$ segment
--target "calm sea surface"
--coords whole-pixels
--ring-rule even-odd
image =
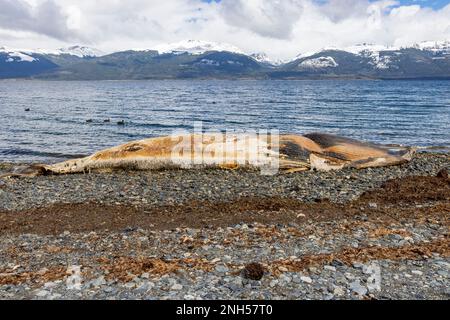
[[[379,143],[424,146],[450,146],[450,81],[121,81],[75,82],[0,81],[0,161],[55,161],[87,154],[128,141],[149,137],[170,134],[177,129],[192,130],[195,121],[203,121],[203,130],[248,129],[276,129],[288,133],[328,132]],[[125,120],[126,126],[116,125],[121,120]]]

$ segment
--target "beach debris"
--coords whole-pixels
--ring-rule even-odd
[[[437,175],[438,178],[448,179],[448,172],[446,168],[444,168],[440,170]]]
[[[265,272],[265,268],[259,263],[253,262],[254,263],[247,264],[243,270],[242,271],[242,277],[246,279],[254,280],[259,281],[263,278]]]
[[[122,126],[126,125],[125,124],[125,121],[123,120],[121,120],[117,122],[117,125]]]

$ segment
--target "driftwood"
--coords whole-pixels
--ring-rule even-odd
[[[209,134],[205,133],[154,138],[131,142],[126,144],[101,151],[84,158],[75,159],[51,165],[32,165],[5,176],[34,176],[50,174],[62,174],[85,173],[117,169],[142,170],[150,170],[176,168],[203,168],[207,167],[228,168],[251,167],[260,168],[270,175],[280,170],[286,172],[296,172],[314,169],[322,171],[337,170],[349,167],[360,169],[364,168],[397,165],[410,161],[415,150],[411,148],[391,148],[328,134],[315,133],[304,135],[239,135]]]

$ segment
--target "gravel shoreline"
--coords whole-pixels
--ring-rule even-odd
[[[263,177],[257,171],[225,170],[97,173],[93,174],[15,179],[0,179],[0,299],[444,299],[450,299],[449,282],[450,262],[449,245],[450,183],[447,177],[434,177],[443,169],[450,171],[450,158],[448,154],[427,154],[418,155],[413,161],[402,166],[361,170],[347,170],[326,173],[310,172]],[[11,169],[11,164],[0,164],[0,173]]]
[[[356,199],[363,192],[380,186],[385,180],[418,175],[435,175],[443,168],[450,168],[450,156],[446,154],[420,154],[408,164],[398,166],[360,170],[349,169],[330,172],[305,172],[272,176],[262,176],[259,171],[241,170],[172,170],[152,172],[140,171],[120,171],[108,174],[98,173],[55,176],[0,180],[0,210],[15,211],[57,203],[76,203],[97,202],[103,204],[149,205],[156,206],[167,204],[179,204],[191,200],[230,201],[242,197],[278,197],[291,198],[310,203],[319,199],[328,199],[333,202],[344,202]],[[4,165],[7,169],[12,164]]]

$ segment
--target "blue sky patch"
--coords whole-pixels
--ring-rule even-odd
[[[440,9],[444,7],[449,4],[450,4],[450,0],[397,0],[400,4],[401,5],[419,5],[423,7],[430,7],[434,9]],[[204,2],[209,2],[207,3],[215,2],[228,1],[226,0],[201,0]],[[317,2],[321,3],[325,3],[329,0],[314,0]],[[378,0],[371,0],[373,2]]]

